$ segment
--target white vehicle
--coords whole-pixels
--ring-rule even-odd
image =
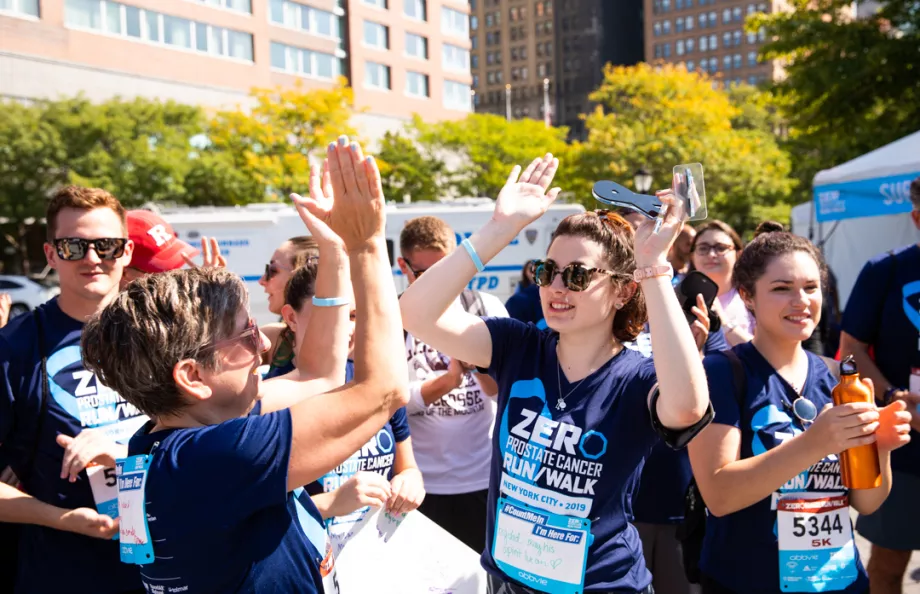
[[[232,207],[158,207],[157,211],[174,229],[181,239],[195,246],[203,235],[216,237],[229,268],[245,280],[249,288],[251,311],[258,323],[263,324],[278,321],[267,309],[267,297],[258,283],[275,249],[287,238],[306,234],[306,230],[295,209],[291,205],[271,203]],[[581,205],[554,204],[545,215],[530,225],[507,247],[490,262],[482,274],[477,275],[469,285],[473,288],[493,294],[503,301],[511,295],[520,279],[522,266],[526,261],[544,256],[553,230],[564,217],[585,211]],[[456,234],[458,242],[471,235],[488,221],[494,209],[494,202],[486,197],[430,203],[406,204],[388,204],[386,238],[395,284],[400,293],[408,285],[397,264],[400,232],[408,220],[425,215],[437,216],[448,222]]]
[[[10,319],[30,311],[49,300],[61,291],[56,287],[49,288],[24,276],[0,275],[0,293],[7,293],[11,295]]]

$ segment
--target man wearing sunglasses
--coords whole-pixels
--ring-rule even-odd
[[[86,448],[104,450],[114,442],[127,440],[146,419],[138,410],[102,384],[83,365],[80,343],[84,322],[116,297],[124,268],[131,260],[134,247],[127,234],[124,209],[115,197],[101,189],[65,187],[52,197],[47,210],[48,238],[44,248],[49,265],[58,272],[61,294],[27,315],[19,316],[0,332],[0,365],[4,377],[0,389],[0,457],[6,460],[21,481],[22,491],[0,483],[0,520],[22,524],[16,592],[119,593],[137,591],[142,587],[137,570],[120,563],[115,521],[117,510],[114,469],[97,466],[84,470],[82,466],[65,461],[64,445],[86,429],[95,429],[103,439],[89,441]]]

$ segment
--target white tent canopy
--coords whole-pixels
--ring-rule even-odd
[[[901,139],[840,165],[820,172],[814,177],[813,187],[817,221],[830,221],[866,217],[892,215],[911,210],[909,192],[910,182],[920,174],[920,130]]]
[[[920,130],[901,139],[835,167],[821,171],[814,177],[813,183],[815,187],[854,181],[895,176],[920,172]]]

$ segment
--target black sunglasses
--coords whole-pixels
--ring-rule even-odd
[[[269,263],[265,265],[264,277],[266,281],[269,281],[281,271],[290,271],[290,269],[280,267],[273,263]]]
[[[95,251],[101,260],[112,260],[122,257],[128,240],[124,238],[98,238],[94,239],[74,238],[60,238],[53,241],[58,257],[67,261],[75,261],[83,259],[88,252],[91,245]]]
[[[592,278],[595,273],[600,273],[615,278],[618,274],[604,269],[596,268],[589,268],[577,263],[572,263],[561,269],[551,260],[534,260],[533,267],[535,284],[542,287],[551,285],[556,275],[561,274],[563,283],[567,289],[578,292],[586,290],[590,284]]]
[[[409,261],[408,259],[403,258],[406,264],[406,266],[413,274],[416,278],[420,277],[423,273],[427,271],[427,269],[423,269],[419,270],[415,269]]]

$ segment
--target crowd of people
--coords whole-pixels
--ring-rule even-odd
[[[839,352],[853,357],[877,401],[832,406],[831,392],[841,377],[835,335],[836,291],[817,247],[773,223],[763,223],[748,245],[723,221],[690,227],[672,190],[656,194],[667,207],[657,221],[601,210],[572,215],[559,222],[545,256],[523,265],[521,285],[507,303],[468,287],[476,274],[555,201],[558,161],[550,154],[511,171],[488,224],[458,245],[447,222],[431,216],[410,220],[401,231],[396,262],[410,286],[397,296],[384,237],[385,203],[376,162],[344,136],[328,147],[324,165],[312,172],[308,196],[291,195],[306,231],[277,247],[260,281],[278,323],[260,327],[251,318],[245,284],[228,269],[216,241],[203,238],[200,250],[178,240],[168,224],[150,211],[127,211],[106,190],[68,186],[48,202],[45,255],[60,279],[61,295],[0,329],[0,548],[0,589],[24,593],[339,592],[333,542],[372,508],[395,516],[420,512],[481,555],[490,594],[607,592],[635,594],[829,592],[897,594],[912,551],[920,548],[920,448],[913,432],[920,427],[919,243],[866,263],[840,322]],[[873,443],[882,474],[875,489],[848,489],[841,483],[840,452]],[[874,544],[866,567],[856,551],[849,507],[860,513],[855,529]],[[682,302],[682,283],[703,275],[714,289],[710,302],[701,292]],[[911,185],[914,222],[920,230],[920,178]],[[691,513],[693,498],[702,498],[708,513]]]

